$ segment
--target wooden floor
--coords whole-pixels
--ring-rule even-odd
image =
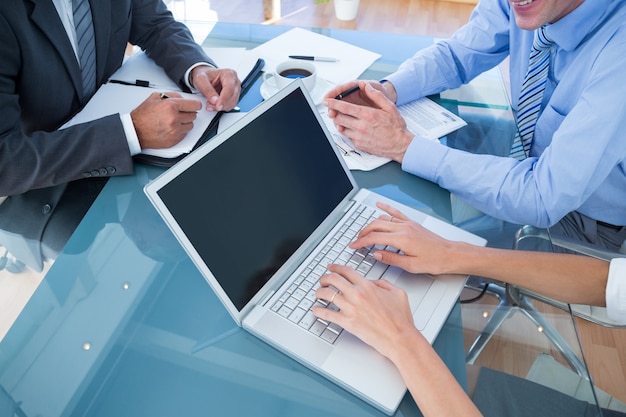
[[[314,0],[282,0],[280,9],[282,18],[269,21],[265,20],[262,0],[210,0],[211,10],[216,11],[219,21],[257,23],[272,23],[295,26],[333,28],[427,35],[442,37],[449,36],[455,30],[466,22],[474,6],[466,3],[457,3],[438,0],[360,0],[358,18],[352,21],[341,21],[335,18],[333,2],[316,4]]]
[[[569,343],[574,351],[578,352],[576,330],[580,338],[585,359],[596,386],[626,405],[626,329],[610,329],[576,318],[574,328],[571,324],[571,320],[560,310],[537,301],[535,305]],[[540,353],[548,353],[567,368],[569,368],[564,358],[524,314],[517,312],[508,318],[477,360],[475,365],[482,365],[505,371],[524,378]],[[479,302],[462,305],[462,314],[466,347],[467,350],[494,311],[498,300],[494,297],[486,296]],[[465,290],[461,298],[471,298],[477,294],[473,291]],[[511,359],[515,354],[515,360]]]

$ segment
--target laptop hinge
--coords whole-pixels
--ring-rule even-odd
[[[355,200],[351,199],[348,203],[344,210],[344,213],[347,213],[353,207],[356,202]]]
[[[267,296],[262,300],[261,305],[263,306],[267,305],[266,304],[276,292],[275,290],[271,290]]]

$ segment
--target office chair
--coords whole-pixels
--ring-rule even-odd
[[[517,311],[524,313],[537,327],[541,327],[543,332],[563,356],[574,371],[584,378],[588,379],[585,365],[567,342],[554,327],[533,304],[533,299],[566,311],[571,311],[573,315],[597,324],[607,327],[618,327],[622,328],[626,326],[608,318],[605,308],[586,305],[567,304],[514,285],[488,282],[481,284],[481,288],[469,287],[484,292],[487,285],[486,293],[493,295],[499,299],[499,304],[489,320],[466,354],[466,360],[467,364],[473,364],[489,341],[505,320]],[[550,243],[554,246],[576,253],[585,255],[608,261],[616,257],[626,257],[626,253],[614,252],[583,242],[565,237],[555,236],[550,236],[547,230],[527,225],[520,228],[516,233],[513,249],[518,250],[521,242],[530,238],[541,239]]]

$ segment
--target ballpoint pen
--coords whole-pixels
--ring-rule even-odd
[[[335,95],[335,99],[340,100],[344,99],[345,98],[351,94],[359,90],[359,86],[357,85],[355,86],[342,92],[336,96]]]
[[[135,80],[135,82],[126,81],[122,80],[111,79],[107,82],[118,84],[134,86],[147,87],[158,87],[153,84],[152,84],[145,80],[138,80],[140,79]]]
[[[314,61],[327,62],[336,62],[339,60],[338,59],[330,57],[313,56],[295,55],[289,55],[289,58],[293,59],[306,60]]]
[[[358,84],[353,87],[346,90],[335,96],[335,99],[340,100],[345,98],[351,94],[359,90],[359,86]],[[384,79],[379,82],[382,84],[388,82],[388,81]]]
[[[362,156],[359,152],[351,147],[352,146],[347,145],[343,139],[339,139],[343,142],[344,142],[344,146],[341,145],[335,141],[335,145],[342,151],[345,156],[350,156],[351,153],[355,154],[359,156]],[[347,148],[349,149],[344,149]]]
[[[340,145],[336,143],[335,143],[338,149],[346,156],[350,155],[349,154],[349,153],[350,152],[345,149]]]

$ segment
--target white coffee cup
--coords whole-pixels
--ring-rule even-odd
[[[311,92],[315,86],[317,72],[315,66],[312,62],[299,60],[288,60],[278,64],[273,73],[264,73],[263,76],[264,81],[274,88],[281,89],[290,83],[295,79],[301,79],[308,91]]]

